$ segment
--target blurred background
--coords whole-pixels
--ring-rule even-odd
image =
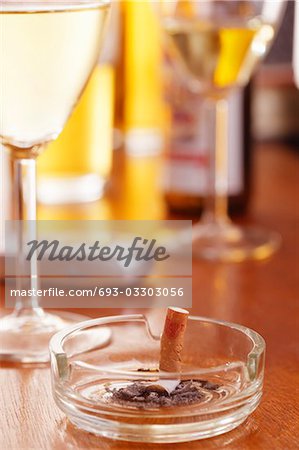
[[[61,135],[38,160],[38,219],[157,219],[165,217],[199,218],[206,193],[207,175],[207,147],[211,145],[202,120],[202,104],[200,96],[193,93],[173,65],[171,57],[164,48],[158,24],[149,1],[136,2],[123,0],[113,4],[107,37],[100,60],[77,107]],[[232,213],[241,216],[248,212],[256,176],[253,161],[254,152],[259,151],[255,143],[283,142],[290,151],[299,151],[299,91],[294,85],[292,67],[294,12],[294,2],[289,0],[283,23],[273,46],[248,87],[234,91],[229,101],[229,206]],[[2,154],[1,166],[2,170],[2,217],[10,217],[10,165]]]

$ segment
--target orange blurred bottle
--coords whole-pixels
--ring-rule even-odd
[[[138,1],[130,0],[123,0],[124,20],[124,81],[125,85],[124,114],[124,126],[126,138],[126,149],[130,154],[143,155],[149,155],[162,151],[165,122],[165,106],[163,100],[163,93],[161,67],[161,58],[162,54],[160,29],[151,0]]]

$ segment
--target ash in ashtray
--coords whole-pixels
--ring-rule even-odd
[[[133,406],[144,409],[189,405],[201,401],[206,397],[207,391],[215,391],[221,386],[206,380],[185,380],[180,382],[176,388],[170,392],[157,385],[148,384],[145,382],[136,381],[125,387],[119,388],[112,388],[106,387],[107,392],[111,394],[110,400],[115,403]]]

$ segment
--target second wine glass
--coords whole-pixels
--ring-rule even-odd
[[[213,163],[209,169],[214,172],[209,175],[210,183],[206,205],[201,222],[193,228],[193,255],[209,260],[238,261],[249,259],[262,259],[268,257],[280,246],[280,236],[275,232],[269,231],[257,226],[240,227],[232,223],[228,215],[228,97],[233,89],[247,84],[258,62],[265,54],[272,42],[283,12],[285,4],[284,0],[271,1],[239,0],[219,0],[181,1],[162,0],[155,3],[162,27],[168,39],[168,48],[183,73],[194,90],[206,98],[206,104],[213,105],[215,113],[215,151],[210,159]],[[213,128],[207,120],[207,129]]]

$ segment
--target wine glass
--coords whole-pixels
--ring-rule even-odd
[[[18,250],[22,255],[28,226],[25,221],[30,221],[31,238],[35,232],[36,210],[36,158],[47,144],[59,135],[78,100],[97,62],[103,37],[104,27],[111,0],[81,0],[13,1],[5,0],[1,2],[0,19],[1,42],[0,51],[1,66],[0,70],[1,104],[0,130],[1,142],[10,155],[13,163],[14,201],[16,208],[15,217],[21,221],[18,236]],[[27,362],[42,362],[48,360],[48,342],[51,335],[68,324],[82,320],[82,316],[66,312],[54,313],[45,312],[38,304],[38,296],[17,298],[14,312],[0,319],[0,359]],[[30,262],[30,289],[37,289],[38,283],[36,261]],[[19,289],[24,287],[23,277],[17,280]],[[21,273],[21,267],[16,267],[16,274]],[[17,258],[17,266],[22,264],[21,258]]]
[[[203,0],[197,1],[162,0],[154,2],[160,21],[168,42],[168,48],[177,64],[177,68],[183,73],[192,89],[201,94],[206,100],[208,117],[211,117],[211,104],[213,105],[215,116],[215,151],[211,158],[209,191],[201,222],[193,228],[193,254],[204,259],[227,261],[240,261],[248,259],[262,259],[268,257],[279,247],[280,238],[278,234],[256,226],[240,227],[233,224],[228,215],[228,98],[233,88],[246,85],[250,78],[258,62],[265,54],[274,36],[285,6],[285,0],[244,0]],[[207,123],[207,130],[212,129],[211,123]]]

